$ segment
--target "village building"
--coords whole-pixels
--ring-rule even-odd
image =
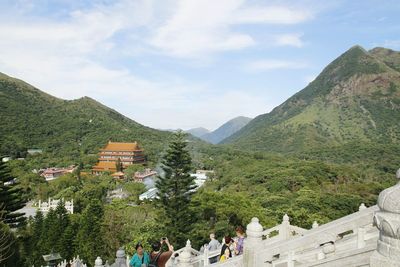
[[[113,173],[117,172],[117,163],[120,162],[123,169],[133,164],[146,164],[146,158],[143,151],[139,146],[137,142],[130,143],[114,142],[109,141],[106,146],[102,149],[100,149],[99,158],[99,163],[92,168],[92,174],[99,174],[103,172],[109,172]]]
[[[55,179],[63,175],[68,173],[72,173],[75,169],[75,167],[76,166],[72,165],[66,168],[58,168],[52,167],[54,168],[49,168],[42,170],[40,175],[46,179],[46,181],[50,181]]]
[[[139,171],[135,172],[134,177],[135,182],[141,182],[143,183],[146,178],[152,178],[157,175],[157,172],[153,170],[149,169],[151,168],[146,168],[145,170],[141,172]]]

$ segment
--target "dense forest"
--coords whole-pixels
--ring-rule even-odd
[[[145,127],[89,98],[67,101],[50,96],[23,82],[0,74],[0,113],[2,124],[0,131],[0,155],[14,158],[2,165],[0,174],[1,186],[0,195],[8,205],[1,215],[10,218],[15,210],[29,201],[35,202],[49,198],[74,199],[75,211],[71,216],[61,205],[46,215],[39,213],[23,222],[13,224],[2,218],[0,229],[10,241],[14,251],[3,261],[5,266],[39,266],[44,264],[42,256],[54,250],[68,259],[79,254],[91,267],[99,254],[104,259],[111,260],[120,246],[131,256],[138,241],[142,242],[148,251],[151,242],[167,235],[178,249],[186,238],[191,240],[194,248],[198,249],[207,242],[209,233],[214,232],[218,239],[227,234],[233,235],[235,227],[247,225],[252,217],[258,217],[265,228],[281,223],[282,217],[287,212],[292,224],[309,229],[314,221],[322,224],[357,211],[360,204],[375,205],[379,192],[395,183],[395,170],[400,167],[399,120],[400,120],[398,54],[391,55],[386,49],[375,49],[368,52],[359,47],[354,47],[329,65],[314,82],[270,113],[257,117],[240,131],[224,141],[225,145],[211,145],[191,136],[181,137],[178,153],[171,150],[175,134]],[[98,176],[90,175],[91,167],[96,163],[98,150],[110,139],[114,141],[138,142],[145,150],[150,168],[164,169],[185,162],[182,173],[175,175],[164,171],[159,178],[165,186],[172,184],[168,180],[179,176],[186,185],[181,191],[190,190],[189,199],[175,196],[179,205],[171,208],[156,201],[139,201],[139,195],[146,191],[145,186],[130,179],[116,180],[108,173]],[[35,171],[48,167],[64,167],[71,164],[79,166],[76,171],[51,181],[46,181]],[[186,219],[185,231],[178,234],[166,226],[170,223],[180,225],[180,221],[173,221],[169,213],[182,205],[191,216]],[[204,186],[195,192],[190,192],[191,182],[188,173],[198,169],[213,170]],[[110,200],[106,194],[117,188],[129,193],[127,198]],[[42,149],[44,153],[33,155],[25,153],[29,147]],[[135,167],[130,173],[143,167]]]

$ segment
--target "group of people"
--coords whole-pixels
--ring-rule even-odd
[[[232,256],[237,256],[243,254],[243,253],[245,234],[243,227],[239,226],[236,229],[236,238],[232,238],[229,236],[225,236],[223,239],[220,255],[216,257],[214,257],[210,259],[210,263],[223,262],[230,258],[232,258]],[[211,234],[210,237],[211,240],[208,245],[208,250],[210,251],[214,251],[218,249],[221,245],[215,238],[215,234]]]
[[[153,251],[149,253],[145,252],[142,244],[138,243],[135,248],[136,252],[133,256],[130,261],[130,267],[164,267],[173,254],[173,246],[169,242],[168,238],[164,237],[159,241],[155,241],[151,246]],[[209,251],[215,251],[221,247],[220,255],[215,256],[217,257],[210,258],[210,263],[223,262],[234,256],[243,254],[245,234],[243,227],[240,226],[236,228],[236,237],[232,239],[229,235],[224,237],[222,247],[218,240],[216,240],[214,234],[210,234],[210,241],[207,246]],[[168,247],[168,251],[163,251],[162,247],[164,244]]]
[[[138,243],[135,248],[137,252],[133,256],[130,261],[130,267],[165,267],[167,262],[173,254],[173,246],[169,242],[168,238],[164,237],[159,241],[155,241],[151,246],[153,251],[150,253],[145,252],[141,243]],[[163,244],[167,244],[168,250],[163,252],[162,248]]]

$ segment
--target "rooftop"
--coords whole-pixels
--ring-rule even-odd
[[[132,143],[114,142],[109,141],[105,148],[101,149],[101,151],[130,151],[141,150],[141,149],[137,143],[136,141]]]

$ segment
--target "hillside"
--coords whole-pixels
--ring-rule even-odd
[[[207,129],[202,127],[200,127],[196,128],[190,129],[186,131],[185,132],[197,137],[200,138],[206,134],[210,133],[211,132]]]
[[[200,138],[204,140],[213,144],[217,144],[218,143],[224,139],[230,136],[238,131],[251,121],[252,119],[247,117],[241,116],[239,116],[225,123],[215,130],[214,131],[201,136]]]
[[[63,100],[49,95],[20,80],[12,78],[0,73],[0,116],[2,123],[0,130],[0,154],[5,155],[20,156],[29,148],[39,148],[48,153],[76,158],[83,154],[97,153],[99,148],[103,146],[110,139],[114,141],[138,141],[150,155],[154,154],[158,149],[162,149],[170,133],[156,130],[146,127],[128,118],[88,97],[84,97],[76,100]]]
[[[400,146],[400,53],[384,48],[377,48],[367,51],[358,46],[354,46],[327,66],[315,80],[302,90],[274,109],[270,113],[261,115],[257,117],[235,134],[223,141],[223,143],[232,143],[236,148],[281,152],[317,151],[329,147],[344,147],[351,143]]]

